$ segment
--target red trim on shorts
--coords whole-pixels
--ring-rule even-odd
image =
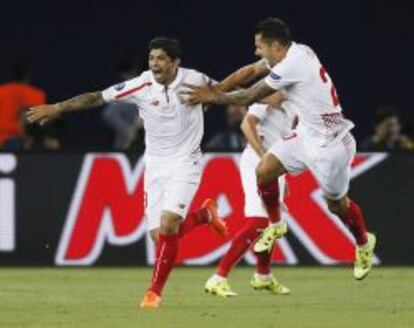
[[[115,96],[115,99],[118,99],[127,96],[140,90],[144,88],[145,87],[150,86],[153,84],[149,82],[148,82],[130,90],[124,92]]]

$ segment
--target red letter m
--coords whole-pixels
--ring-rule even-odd
[[[131,169],[129,162],[124,155],[114,154],[103,155],[89,154],[85,158],[68,213],[55,260],[57,265],[88,265],[93,263],[100,255],[105,242],[115,245],[123,245],[132,243],[142,237],[145,232],[145,226],[143,220],[144,213],[143,202],[143,160],[139,161],[135,168]]]

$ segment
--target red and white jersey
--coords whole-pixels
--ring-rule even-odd
[[[310,142],[320,146],[325,146],[333,140],[340,140],[348,131],[354,127],[353,123],[343,117],[341,108],[335,88],[331,79],[317,57],[313,50],[309,47],[305,45],[293,42],[288,50],[286,57],[272,68],[269,75],[265,78],[265,82],[272,88],[277,90],[281,90],[286,94],[288,99],[283,104],[284,108],[291,109],[298,114],[299,120],[297,131],[305,136]]]
[[[273,108],[268,105],[264,104],[255,103],[249,107],[247,114],[249,115],[253,115],[258,118],[260,122],[257,126],[257,131],[259,136],[262,140],[264,147],[268,149],[277,141],[288,134],[292,130],[293,124],[294,119],[296,114],[290,109],[278,108]]]
[[[183,68],[179,68],[175,80],[167,86],[159,84],[154,78],[151,71],[145,71],[140,76],[122,83],[113,86],[102,92],[103,97],[106,102],[123,101],[132,103],[137,105],[140,115],[143,120],[145,132],[146,154],[147,158],[172,158],[183,157],[199,151],[200,144],[204,130],[204,123],[202,105],[190,106],[181,103],[178,98],[177,93],[182,83],[189,83],[197,85],[204,85],[211,82],[206,75],[194,70]]]

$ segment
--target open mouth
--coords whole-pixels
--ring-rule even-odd
[[[152,69],[152,73],[155,75],[159,75],[158,76],[162,74],[162,70],[160,69]]]

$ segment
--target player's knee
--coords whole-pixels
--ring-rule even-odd
[[[263,183],[267,182],[269,174],[269,171],[265,161],[263,160],[261,160],[258,165],[257,164],[256,171],[257,183]]]
[[[177,234],[179,229],[180,219],[179,215],[172,213],[168,212],[162,214],[160,228],[159,230],[161,234],[168,235]]]
[[[262,183],[267,183],[275,180],[286,172],[286,171],[280,161],[273,155],[268,153],[261,160],[257,166],[256,171],[257,183],[261,184]]]

